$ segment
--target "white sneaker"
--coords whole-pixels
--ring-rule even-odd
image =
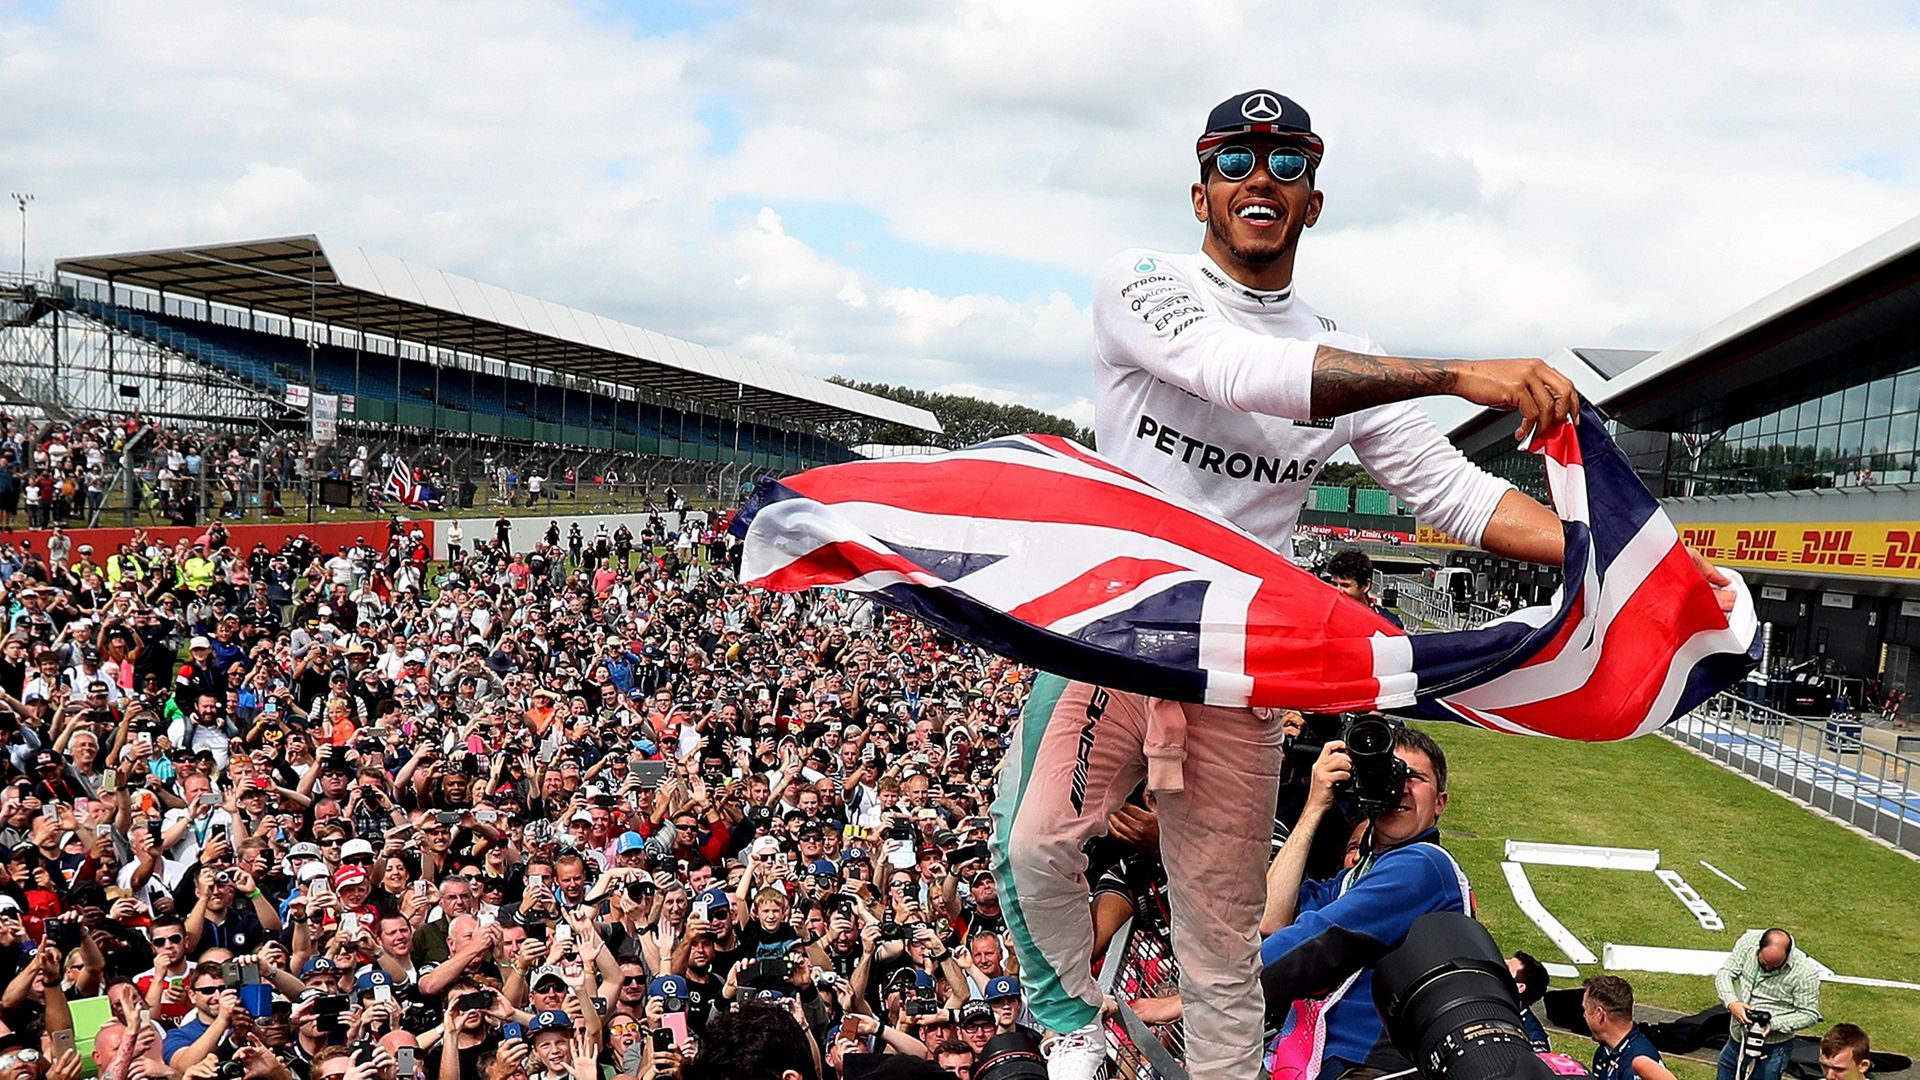
[[[1101,1019],[1097,1018],[1081,1028],[1062,1034],[1051,1034],[1042,1039],[1041,1052],[1047,1063],[1048,1080],[1104,1080],[1108,1076],[1107,1061],[1109,1047],[1106,1030]]]

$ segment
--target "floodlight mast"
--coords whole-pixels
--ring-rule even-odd
[[[32,193],[14,192],[9,195],[19,208],[21,219],[20,264],[20,279],[23,286],[27,280],[27,206],[36,198]]]

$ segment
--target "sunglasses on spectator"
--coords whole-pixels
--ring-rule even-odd
[[[221,992],[225,989],[224,983],[220,984],[210,984],[194,987],[194,992],[205,994],[217,994]]]
[[[29,1048],[24,1048],[10,1053],[0,1054],[0,1070],[10,1069],[19,1064],[36,1064],[42,1059],[42,1054],[37,1050]]]
[[[640,1029],[640,1024],[633,1022],[617,1022],[609,1025],[609,1031],[613,1034],[637,1033]]]
[[[1310,159],[1302,147],[1282,145],[1269,150],[1266,159],[1267,170],[1274,180],[1285,183],[1298,179],[1307,172]],[[1213,158],[1213,166],[1223,180],[1235,182],[1248,178],[1254,170],[1257,158],[1253,150],[1244,146],[1232,145],[1221,148]]]
[[[181,943],[184,941],[184,934],[174,934],[150,938],[150,944],[156,946],[163,946]]]

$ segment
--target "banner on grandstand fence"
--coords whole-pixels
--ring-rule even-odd
[[[312,438],[315,443],[321,445],[333,445],[338,439],[339,395],[315,393],[312,396],[311,418]]]
[[[1757,661],[1757,626],[1751,598],[1735,574],[1728,616],[1663,512],[1606,434],[1604,419],[1586,405],[1579,425],[1561,425],[1536,441],[1565,533],[1564,585],[1549,606],[1523,609],[1475,630],[1410,636],[1210,512],[1188,506],[1086,449],[1054,436],[1016,435],[944,455],[851,462],[761,485],[732,526],[744,538],[742,580],[778,591],[834,586],[860,592],[984,647],[1063,676],[1172,700],[1324,711],[1388,708],[1459,720],[1497,730],[1594,741],[1625,738],[1655,730],[1733,682]]]

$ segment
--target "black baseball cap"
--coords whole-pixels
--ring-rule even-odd
[[[1209,114],[1206,129],[1196,143],[1196,154],[1204,164],[1233,137],[1251,134],[1275,135],[1305,148],[1311,161],[1317,166],[1324,152],[1323,142],[1312,130],[1310,116],[1302,106],[1283,95],[1269,89],[1255,89],[1238,94],[1220,103]]]

